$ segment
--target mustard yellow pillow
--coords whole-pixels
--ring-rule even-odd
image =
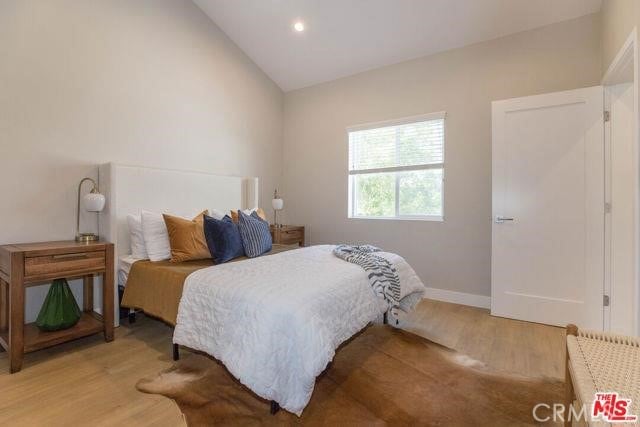
[[[193,260],[206,259],[211,257],[206,241],[203,228],[204,216],[208,211],[206,210],[199,214],[192,220],[190,220],[165,214],[163,216],[168,232],[171,250],[171,262],[179,262]]]
[[[232,221],[237,224],[239,220],[238,211],[236,210],[231,210],[230,212]],[[265,213],[262,208],[257,208],[256,211],[257,215],[262,219],[266,221],[267,221],[267,218]]]

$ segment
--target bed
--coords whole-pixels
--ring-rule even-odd
[[[237,379],[262,398],[275,402],[290,412],[300,415],[309,401],[314,388],[316,378],[328,365],[340,344],[386,313],[388,305],[372,291],[367,274],[360,266],[339,259],[333,253],[333,245],[322,245],[303,248],[270,256],[198,270],[187,278],[181,300],[173,342],[206,353],[220,360]],[[396,268],[402,285],[401,308],[409,310],[423,297],[424,286],[408,263],[396,254],[381,252],[381,256],[391,261]]]
[[[276,247],[272,254],[218,265],[209,260],[180,263],[140,261],[127,258],[130,240],[125,216],[147,210],[188,216],[193,210],[211,209],[226,210],[259,206],[258,179],[107,164],[100,167],[100,187],[108,202],[100,217],[100,234],[115,244],[116,255],[121,262],[116,273],[126,285],[123,306],[138,308],[174,326],[174,359],[179,345],[205,352],[221,361],[234,376],[259,396],[272,402],[272,413],[281,407],[300,416],[311,396],[316,378],[332,359],[338,346],[376,319],[386,318],[388,305],[373,292],[368,275],[363,268],[334,256],[330,245],[296,249]],[[409,310],[423,297],[425,287],[407,262],[397,254],[378,252],[396,268],[401,285],[401,308]]]

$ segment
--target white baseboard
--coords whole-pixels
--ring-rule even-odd
[[[491,305],[491,298],[488,296],[473,294],[427,287],[424,297],[430,299],[446,302],[470,306],[482,308],[486,309],[490,309]]]

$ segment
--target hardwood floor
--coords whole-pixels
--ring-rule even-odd
[[[97,335],[25,355],[23,370],[12,375],[8,373],[8,359],[5,352],[0,354],[0,426],[55,426],[86,425],[107,426],[116,425],[139,426],[147,425],[162,426],[173,426],[182,425],[182,416],[174,402],[164,397],[140,393],[135,388],[136,382],[141,378],[158,373],[172,365],[170,349],[172,329],[161,323],[141,316],[140,321],[130,327],[126,325],[116,329],[114,342],[105,343],[103,336]]]
[[[183,425],[182,417],[176,405],[170,400],[160,396],[140,393],[133,387],[140,378],[152,376],[171,365],[171,339],[172,329],[160,322],[140,316],[137,323],[116,328],[116,340],[106,344],[101,336],[88,337],[49,349],[25,355],[23,371],[12,375],[8,374],[8,359],[6,353],[0,353],[0,425],[14,426],[37,425],[134,425],[170,426]],[[495,369],[527,376],[563,377],[564,345],[564,329],[506,319],[491,317],[486,310],[433,301],[423,300],[412,315],[401,318],[402,327],[481,361]]]
[[[565,329],[551,326],[491,316],[488,310],[429,300],[423,300],[415,311],[400,321],[403,328],[483,362],[495,370],[532,377],[540,376],[564,379],[565,347]]]

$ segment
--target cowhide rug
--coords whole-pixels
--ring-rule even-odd
[[[482,364],[414,334],[387,326],[371,326],[341,347],[337,352],[332,364],[317,380],[315,390],[310,402],[300,418],[283,410],[273,416],[269,414],[269,403],[259,398],[231,376],[220,362],[200,354],[187,354],[169,370],[152,379],[143,379],[136,385],[139,390],[147,393],[160,394],[175,400],[190,426],[219,425],[291,425],[295,424],[318,425],[465,425],[509,426],[535,424],[532,415],[532,408],[538,403],[562,402],[563,383],[556,380],[523,378],[498,374],[490,371]]]

